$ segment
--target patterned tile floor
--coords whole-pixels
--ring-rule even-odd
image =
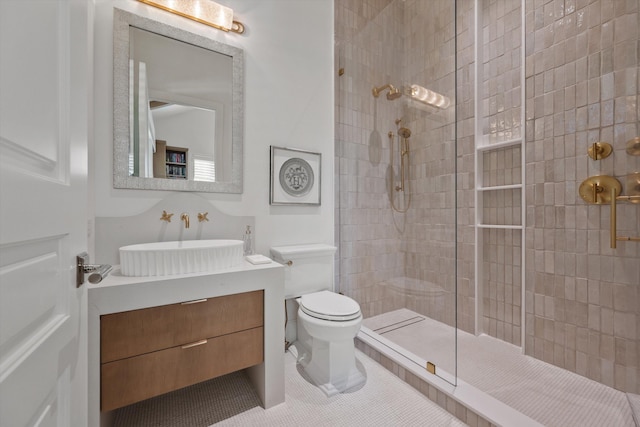
[[[368,357],[357,350],[358,367],[366,373],[367,381],[360,389],[327,398],[318,388],[311,384],[296,364],[295,346],[285,354],[286,402],[264,411],[246,375],[241,371],[130,406],[116,412],[115,425],[119,427],[243,426],[463,426],[461,422]],[[460,378],[546,426],[621,426],[636,426],[626,394],[541,361],[522,355],[519,348],[486,336],[478,337],[459,331],[458,338],[458,374]],[[434,361],[440,369],[453,370],[453,333],[451,328],[407,310],[402,310],[364,320],[369,329],[381,329],[383,336],[419,356]],[[396,322],[402,322],[400,327],[389,327]]]
[[[357,351],[358,368],[366,373],[367,382],[359,389],[327,398],[318,388],[311,384],[297,365],[295,359],[296,350],[292,346],[285,357],[286,391],[286,402],[268,410],[257,407],[221,422],[215,426],[380,426],[464,426],[464,424],[433,402],[362,353]]]
[[[464,426],[463,423],[361,352],[356,350],[358,368],[366,373],[367,381],[359,389],[329,397],[309,382],[296,363],[296,349],[292,346],[285,355],[286,394],[285,403],[266,410],[260,406],[260,402],[247,377],[243,372],[238,372],[117,410],[115,424],[119,427],[193,427],[213,425],[218,426],[312,426],[317,427],[328,426]]]

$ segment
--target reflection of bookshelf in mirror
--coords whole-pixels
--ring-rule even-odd
[[[153,157],[153,161],[154,177],[158,178],[181,179],[188,179],[187,160],[188,162],[188,148],[167,146],[166,141],[156,140],[156,151]]]

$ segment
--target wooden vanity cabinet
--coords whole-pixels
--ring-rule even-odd
[[[108,411],[222,375],[262,363],[264,359],[264,314],[264,290],[244,293],[105,315],[100,317],[101,389],[101,411]]]

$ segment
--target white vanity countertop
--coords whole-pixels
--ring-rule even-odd
[[[228,273],[257,270],[261,270],[282,267],[282,265],[273,261],[267,264],[259,264],[255,265],[244,260],[241,264],[228,268],[218,270],[214,272],[204,272],[183,274],[159,276],[144,276],[138,277],[121,275],[120,265],[114,265],[111,273],[98,284],[93,284],[86,281],[87,288],[91,290],[96,289],[101,289],[109,287],[136,284],[150,282],[172,281],[203,276],[209,276]]]
[[[208,298],[269,288],[276,292],[283,292],[283,288],[284,268],[281,264],[275,262],[255,265],[244,260],[241,264],[230,268],[211,272],[196,273],[162,276],[132,277],[122,275],[119,266],[115,266],[111,274],[97,284],[86,283],[88,288],[89,302],[100,314],[104,314],[150,307],[204,298]]]

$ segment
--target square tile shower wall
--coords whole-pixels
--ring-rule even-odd
[[[482,116],[477,118],[479,122],[482,136],[489,144],[518,138],[522,136],[522,125],[521,114],[522,108],[521,89],[522,85],[521,78],[522,63],[521,59],[522,19],[521,1],[513,0],[478,0],[481,26],[477,35],[482,41],[480,57],[483,61],[478,66],[482,77],[479,83],[482,96],[480,100],[480,109]]]
[[[527,211],[526,254],[528,261],[526,270],[526,353],[620,390],[640,393],[640,243],[618,241],[617,250],[609,247],[609,206],[587,205],[578,195],[579,184],[589,176],[606,174],[617,178],[623,183],[626,174],[640,171],[640,157],[627,155],[625,151],[626,141],[639,135],[638,86],[639,4],[637,0],[526,1],[526,139]],[[619,234],[640,236],[640,209],[638,205],[620,204],[618,211]],[[591,160],[587,155],[588,146],[596,141],[610,142],[613,147],[612,156],[602,160]]]
[[[449,108],[441,109],[430,107],[426,109],[409,102],[402,112],[403,124],[413,131],[410,141],[410,184],[413,195],[411,207],[406,214],[406,230],[403,234],[403,248],[406,254],[405,277],[417,280],[423,290],[438,288],[440,292],[432,292],[423,298],[415,297],[407,307],[421,314],[450,325],[455,325],[456,269],[456,204],[455,193],[456,175],[455,106],[453,102]],[[406,84],[418,84],[453,100],[455,96],[455,3],[447,0],[429,1],[414,0],[405,2],[404,23],[406,52],[404,76]]]
[[[475,205],[475,155],[475,72],[475,9],[473,0],[456,0],[457,50],[456,100],[457,116],[456,130],[457,134],[457,232],[458,236],[457,245],[458,281],[457,286],[458,328],[471,333],[475,332],[476,317],[475,306],[476,297],[475,280],[475,224],[476,220]]]
[[[523,3],[519,1],[478,0],[476,44],[476,80],[476,133],[475,137],[476,155],[476,226],[477,297],[479,301],[476,330],[515,345],[522,346],[523,244],[523,144],[523,91],[524,87],[523,32]]]
[[[521,346],[521,301],[522,297],[521,246],[521,230],[495,229],[485,229],[483,241],[484,264],[482,312],[483,331],[489,335],[518,346]]]
[[[344,73],[336,78],[336,124],[337,222],[339,226],[336,237],[340,244],[339,262],[337,276],[342,291],[358,300],[367,316],[403,307],[408,303],[416,310],[450,324],[454,324],[455,282],[455,171],[454,107],[444,110],[424,106],[420,109],[409,107],[406,95],[390,102],[383,94],[375,99],[371,93],[372,87],[390,83],[400,87],[416,83],[453,98],[455,93],[454,4],[450,0],[425,1],[357,1],[337,0],[336,4],[336,63]],[[396,130],[403,125],[411,130],[409,187],[412,195],[411,207],[406,214],[393,212],[389,197],[397,193],[389,183],[390,147],[388,132],[393,132],[395,148],[400,141]],[[436,299],[419,295],[408,299],[400,290],[405,287],[408,295],[414,293],[415,284],[441,288]]]
[[[625,174],[640,170],[640,158],[625,154],[625,141],[639,135],[638,0],[525,0],[525,129],[509,121],[504,108],[516,106],[513,80],[505,81],[504,91],[496,86],[514,61],[503,47],[513,39],[505,34],[519,25],[508,0],[488,0],[495,8],[488,11],[496,26],[485,31],[483,50],[497,61],[495,84],[483,81],[490,97],[482,100],[491,112],[481,129],[525,134],[526,165],[509,164],[507,153],[483,179],[496,178],[494,185],[509,185],[500,178],[517,175],[515,168],[526,167],[524,196],[526,206],[525,243],[515,241],[514,232],[485,236],[495,254],[525,244],[525,325],[510,324],[512,328],[525,327],[525,353],[624,391],[640,393],[640,243],[618,242],[618,250],[609,249],[609,208],[585,204],[576,193],[580,183],[590,175],[609,174],[624,181]],[[420,0],[336,0],[336,66],[345,70],[336,80],[336,153],[337,239],[341,250],[337,274],[342,291],[358,299],[367,317],[386,309],[384,289],[378,284],[399,277],[428,278],[438,270],[426,259],[439,248],[430,241],[434,235],[442,242],[447,230],[437,228],[438,220],[450,212],[445,201],[446,174],[438,164],[448,146],[434,143],[449,131],[446,124],[437,125],[438,116],[408,117],[414,136],[411,183],[421,192],[415,203],[423,213],[423,222],[430,230],[405,241],[400,220],[390,210],[386,178],[389,161],[387,133],[396,117],[393,101],[372,101],[371,88],[405,72],[407,78],[419,75],[419,60],[434,68],[434,81],[447,93],[446,78],[436,67],[444,65],[432,35],[434,28],[422,14],[431,12],[431,20],[448,20],[451,14],[436,4],[423,12]],[[473,333],[475,326],[474,226],[475,215],[474,87],[475,13],[473,0],[457,0],[457,83],[458,327]],[[637,205],[618,205],[619,234],[640,236],[640,210]],[[596,141],[612,142],[614,154],[598,162],[587,158],[587,146]],[[497,291],[502,286],[497,278],[484,293],[491,308],[492,285],[496,287],[495,305],[501,303]],[[485,204],[518,205],[503,192],[504,200],[485,200]],[[499,320],[507,327],[508,315],[500,316],[496,305],[495,320],[497,336]],[[402,297],[394,297],[386,305],[404,306]],[[507,272],[508,264],[497,259],[494,268]],[[408,18],[413,26],[415,38],[403,29]],[[413,59],[405,63],[402,58],[410,47]],[[380,135],[380,144],[369,144],[375,132]]]
[[[401,241],[402,228],[398,226],[390,206],[386,177],[390,158],[387,132],[395,129],[394,121],[398,118],[396,110],[398,101],[388,101],[384,92],[377,99],[372,96],[372,89],[390,83],[399,86],[404,54],[403,33],[403,2],[383,0],[335,0],[336,26],[335,62],[342,74],[336,73],[336,155],[335,164],[337,201],[336,206],[336,240],[339,246],[336,273],[341,291],[357,300],[365,317],[404,306],[404,298],[385,299],[384,282],[403,275],[405,259]]]

